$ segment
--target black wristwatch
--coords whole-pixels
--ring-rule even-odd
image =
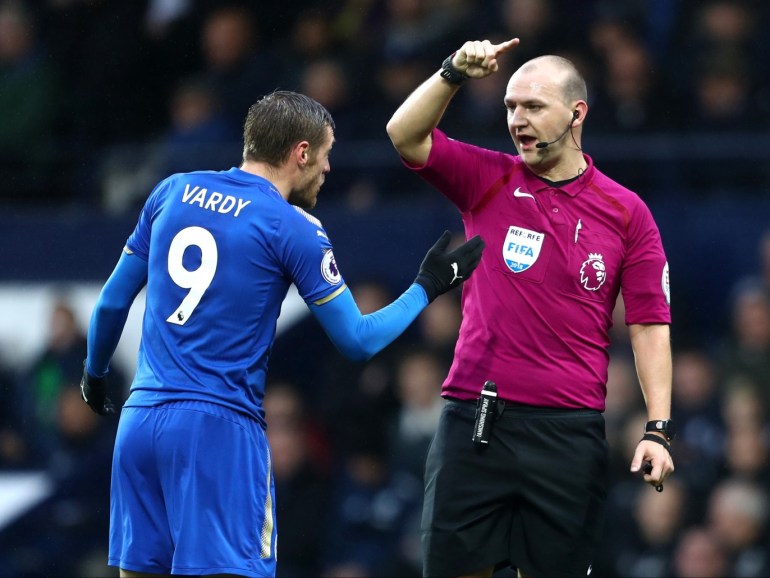
[[[676,426],[674,421],[670,419],[665,420],[656,420],[647,422],[645,428],[645,433],[653,432],[657,432],[661,433],[665,436],[666,440],[670,442],[674,440],[676,436]]]
[[[463,84],[469,77],[464,73],[455,68],[452,63],[452,59],[455,53],[453,53],[443,61],[440,76],[452,84],[457,85]]]

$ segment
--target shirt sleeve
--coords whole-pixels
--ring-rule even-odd
[[[160,194],[168,188],[169,179],[166,179],[157,184],[149,196],[140,213],[136,227],[126,242],[126,247],[130,252],[139,256],[146,261],[149,259],[149,252],[152,226],[152,221],[155,215],[157,201]]]
[[[101,291],[91,317],[88,330],[86,367],[89,374],[98,377],[105,375],[122,333],[132,303],[146,283],[147,277],[147,261],[138,256],[124,252],[110,277]]]
[[[412,284],[400,297],[387,306],[373,313],[362,315],[350,291],[346,289],[336,297],[320,305],[311,305],[310,309],[331,340],[343,355],[354,360],[367,360],[395,340],[414,320],[417,316],[428,304],[427,297],[423,288],[417,284]]]
[[[302,210],[294,207],[295,213],[289,213],[277,233],[275,244],[278,248],[279,258],[288,276],[296,286],[301,297],[309,304],[320,304],[340,294],[345,289],[345,283],[337,264],[331,243],[320,221]]]
[[[423,165],[412,165],[402,158],[402,163],[438,190],[462,212],[470,211],[481,199],[483,195],[506,168],[512,168],[513,162],[503,153],[493,151],[451,139],[439,129],[434,129],[432,136],[432,146],[427,162]]]
[[[628,230],[629,234],[625,262],[621,280],[621,288],[626,310],[626,324],[659,323],[671,323],[669,275],[668,264],[658,228],[647,206],[640,202],[631,218]]]

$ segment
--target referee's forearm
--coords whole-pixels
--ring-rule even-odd
[[[670,330],[668,324],[654,324],[650,325],[633,325],[629,327],[632,347],[634,352],[637,372],[647,408],[648,420],[666,419],[670,418],[671,408],[672,376],[672,362],[670,342]]]
[[[395,112],[385,128],[394,146],[401,156],[414,165],[426,163],[432,143],[432,131],[437,127],[458,87],[448,83],[437,72],[430,77],[413,92]]]

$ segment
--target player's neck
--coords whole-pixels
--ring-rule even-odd
[[[285,199],[288,199],[290,189],[289,178],[282,169],[270,165],[266,163],[254,161],[244,161],[239,168],[243,171],[263,178],[271,183]]]

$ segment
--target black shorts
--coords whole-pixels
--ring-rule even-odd
[[[425,576],[458,576],[494,566],[499,568],[510,564],[529,576],[585,576],[597,554],[602,532],[603,506],[607,492],[608,456],[603,414],[594,410],[567,410],[508,405],[494,423],[490,443],[480,451],[471,440],[475,414],[475,403],[448,400],[427,457],[425,477],[425,498],[422,520],[422,541]]]

